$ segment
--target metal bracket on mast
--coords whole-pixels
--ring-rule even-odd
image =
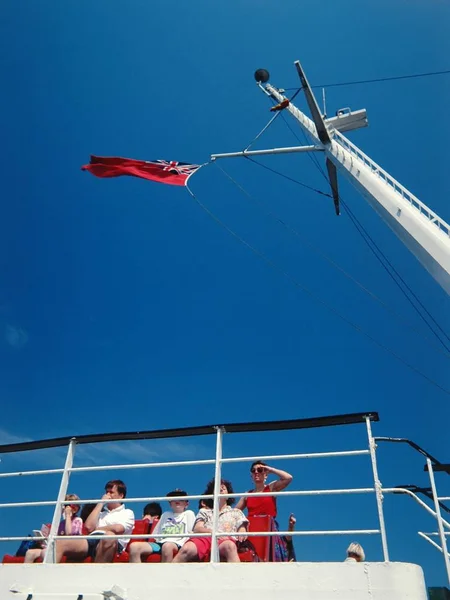
[[[321,113],[314,95],[301,65],[299,61],[295,61],[295,66],[300,79],[311,114],[313,120],[317,131],[317,134],[321,142],[326,145],[331,144],[331,140],[324,118]],[[326,164],[336,215],[340,216],[340,207],[338,185],[337,171],[336,167],[328,157]]]
[[[295,61],[295,66],[301,82],[311,114],[313,120],[317,130],[318,137],[323,144],[331,144],[331,140],[324,120],[321,113],[314,95],[304,72],[299,61]]]
[[[331,139],[324,118],[321,113],[314,95],[299,61],[296,61],[295,64],[313,119],[316,130],[313,140],[321,143],[315,145],[294,147],[279,148],[260,150],[245,150],[240,152],[213,154],[210,156],[212,161],[223,158],[246,157],[263,155],[304,152],[309,152],[326,151],[327,146],[331,145]],[[275,90],[280,93],[277,95],[265,86],[269,79],[269,72],[264,69],[258,69],[254,74],[257,84],[264,93],[278,101],[277,110],[288,108],[291,103],[288,99],[282,96],[280,100],[280,94],[285,90]],[[340,215],[338,183],[336,166],[327,158],[326,164],[336,215]]]
[[[327,156],[326,165],[330,184],[335,208],[336,215],[339,216],[340,214],[340,207],[338,187],[337,170],[335,166]]]

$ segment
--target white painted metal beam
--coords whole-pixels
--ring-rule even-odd
[[[290,153],[307,152],[312,152],[316,151],[323,152],[324,150],[323,146],[313,145],[308,146],[286,147],[251,151],[247,150],[237,152],[216,154],[211,155],[211,160],[226,158],[241,157],[263,155],[269,155]]]
[[[331,143],[323,144],[326,155],[350,181],[428,271],[445,291],[450,295],[450,226],[344,136],[336,130],[330,130]],[[316,145],[322,144],[314,122],[291,103],[284,110],[289,111]],[[273,98],[281,102],[285,97],[273,86],[266,84],[265,88]]]

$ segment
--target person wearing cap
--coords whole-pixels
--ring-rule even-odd
[[[365,554],[363,549],[361,545],[353,542],[349,546],[347,549],[347,557],[344,562],[363,562],[365,559]]]
[[[152,542],[135,542],[130,545],[129,556],[130,562],[134,563],[141,562],[154,553],[161,554],[161,562],[169,563],[173,561],[174,556],[186,542],[193,529],[195,518],[194,512],[187,509],[189,501],[182,499],[188,495],[185,491],[177,489],[167,493],[167,498],[171,498],[169,501],[170,510],[164,512],[161,516],[152,533],[153,536],[162,535]],[[169,535],[175,537],[163,537]]]

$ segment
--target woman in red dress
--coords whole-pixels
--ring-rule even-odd
[[[283,490],[292,482],[293,476],[287,472],[271,467],[262,461],[256,461],[250,466],[251,477],[254,484],[254,489],[249,490],[249,496],[242,497],[235,507],[243,510],[247,507],[248,517],[263,516],[270,516],[270,531],[279,531],[278,524],[276,520],[277,512],[276,497],[272,496],[270,492],[277,492]],[[269,561],[288,561],[286,544],[285,540],[280,536],[270,536]],[[279,478],[269,483],[265,482],[270,472]],[[265,491],[268,495],[260,496],[252,496],[253,493],[260,493]]]

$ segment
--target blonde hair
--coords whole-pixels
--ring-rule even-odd
[[[81,499],[75,494],[67,494],[65,497],[65,501],[78,501]],[[73,513],[76,515],[79,511],[80,509],[80,505],[78,504],[75,505],[78,506],[77,510]]]
[[[363,549],[361,545],[355,542],[351,543],[347,549],[347,556],[352,556],[360,560],[360,561],[364,561],[365,559],[365,554]]]

